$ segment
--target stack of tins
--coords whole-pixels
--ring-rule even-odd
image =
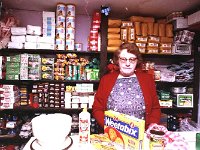
[[[75,34],[75,5],[71,4],[67,4],[66,7],[66,48],[64,49],[69,50],[74,50],[74,46]]]
[[[65,50],[65,23],[66,9],[66,5],[62,3],[58,3],[57,5],[56,14],[56,50]]]

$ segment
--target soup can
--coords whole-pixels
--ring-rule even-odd
[[[56,28],[56,39],[65,39],[65,28]]]
[[[74,40],[75,38],[75,29],[71,28],[66,28],[66,40],[70,39],[68,40]]]
[[[66,28],[65,27],[65,17],[61,16],[57,16],[56,19],[56,27]]]
[[[65,17],[66,15],[66,5],[62,3],[58,3],[57,5],[56,12],[56,16],[61,16]]]
[[[67,4],[66,7],[66,16],[69,17],[75,17],[75,5],[71,4]]]
[[[56,42],[55,46],[55,49],[58,50],[65,50],[65,40],[63,39],[56,39],[55,44]]]
[[[83,44],[81,43],[75,43],[75,50],[78,51],[82,51],[83,49]]]
[[[66,28],[75,28],[75,17],[66,17]]]
[[[66,48],[64,49],[69,50],[74,50],[74,40],[66,40]]]

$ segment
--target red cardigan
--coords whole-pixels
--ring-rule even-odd
[[[141,71],[136,71],[136,75],[140,85],[141,89],[143,93],[145,104],[146,113],[145,114],[145,128],[147,129],[150,123],[155,123],[159,124],[160,120],[160,113],[161,115],[160,107],[156,91],[155,82],[152,77],[152,75],[146,73]],[[119,74],[119,71],[114,71],[103,76],[100,81],[98,89],[95,95],[94,102],[92,109],[92,113],[98,124],[103,128],[104,124],[104,111],[108,110],[107,109],[107,101],[111,91],[116,81]]]

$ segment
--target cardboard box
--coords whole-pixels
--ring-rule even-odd
[[[172,54],[175,55],[191,55],[191,45],[189,44],[174,44],[172,47]]]
[[[144,148],[144,144],[143,139],[144,141],[145,122],[144,120],[135,118],[136,117],[126,115],[121,113],[116,112],[109,110],[110,111],[105,111],[105,119],[104,130],[104,134],[108,134],[107,135],[112,142],[114,142],[122,148],[122,149],[131,150],[135,149],[136,150],[143,150]]]
[[[188,16],[188,24],[189,26],[192,25],[199,23],[200,23],[200,10]]]
[[[177,94],[177,107],[193,107],[193,94]]]
[[[177,19],[173,21],[173,24],[174,30],[183,29],[189,28],[188,27],[188,19],[186,18],[177,18]]]
[[[172,107],[173,103],[173,100],[159,100],[159,103],[161,107]]]

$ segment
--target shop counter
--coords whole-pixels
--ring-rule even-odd
[[[198,132],[189,131],[187,132],[178,132],[181,136],[185,138],[185,139],[188,143],[188,150],[195,150],[196,148],[196,133]],[[72,135],[74,136],[70,136],[73,142],[71,146],[67,149],[70,150],[75,150],[79,149],[84,150],[95,150],[93,146],[91,145],[93,144],[85,145],[83,146],[79,145],[79,142],[78,135]],[[31,143],[33,143],[35,139],[35,137],[30,137],[32,138],[28,141],[23,150],[35,150],[33,149],[31,149]],[[146,136],[146,135],[145,133],[144,144],[144,149],[147,150],[149,149],[149,140]],[[34,149],[36,150],[42,150],[44,149]]]

